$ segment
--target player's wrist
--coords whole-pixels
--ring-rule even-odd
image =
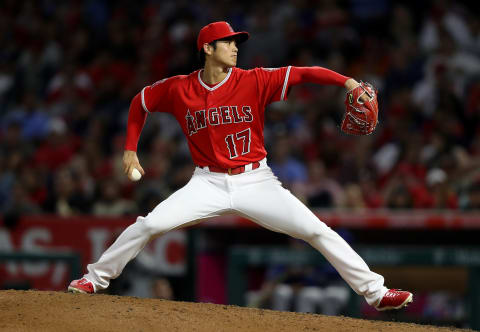
[[[136,151],[128,150],[124,150],[123,159],[125,161],[138,160],[137,156]]]
[[[359,84],[355,79],[351,78],[350,78],[346,80],[344,86],[348,91],[353,89],[357,87]]]

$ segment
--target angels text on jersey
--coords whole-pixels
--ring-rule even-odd
[[[189,136],[195,135],[198,131],[207,127],[207,125],[211,126],[215,126],[227,124],[247,122],[253,122],[253,116],[251,106],[246,105],[244,106],[222,106],[209,108],[208,110],[187,111],[185,118],[186,122],[186,127]]]

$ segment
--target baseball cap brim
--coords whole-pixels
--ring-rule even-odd
[[[240,44],[248,40],[249,38],[249,33],[244,31],[240,32],[236,32],[216,40],[232,39],[230,38],[232,38],[238,43],[236,44]]]

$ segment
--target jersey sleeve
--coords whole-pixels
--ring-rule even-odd
[[[317,66],[307,67],[296,67],[292,66],[289,77],[288,85],[294,85],[302,83],[313,83],[325,85],[331,85],[344,86],[345,83],[350,77],[342,75],[334,71],[321,67]]]
[[[343,86],[349,77],[340,74],[326,68],[316,66],[310,67],[301,67],[287,66],[289,67],[273,68],[256,68],[255,71],[257,79],[259,93],[264,105],[265,106],[273,102],[286,100],[288,96],[288,92],[291,86],[303,83],[313,83],[325,85],[332,85]]]
[[[280,101],[288,99],[287,98],[288,83],[291,66],[286,67],[274,68],[258,68],[254,69],[257,81],[259,95],[262,101],[264,106],[265,106],[273,102]]]
[[[139,139],[147,117],[147,114],[144,109],[142,109],[140,93],[138,93],[132,100],[130,105],[128,118],[127,125],[127,132],[125,146],[125,150],[137,151],[137,147]]]
[[[141,90],[140,94],[142,107],[147,113],[158,112],[169,112],[172,108],[172,100],[171,96],[173,95],[172,91],[174,88],[175,77],[170,78],[166,78],[158,81],[151,85],[145,87]]]

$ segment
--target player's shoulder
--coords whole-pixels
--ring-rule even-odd
[[[233,69],[233,73],[240,76],[249,75],[254,75],[258,68],[247,69],[237,68],[239,67],[234,67]]]
[[[258,72],[269,73],[270,73],[278,71],[281,71],[285,69],[287,67],[258,67],[254,69]]]
[[[189,79],[190,75],[177,75],[173,76],[161,79],[151,84],[151,88],[153,88],[156,86],[163,85],[174,86],[182,83]]]
[[[234,75],[238,76],[239,77],[254,77],[258,75],[260,71],[264,70],[263,69],[258,67],[250,69],[244,69],[236,67],[234,67],[233,70]]]
[[[258,75],[267,74],[278,71],[283,71],[281,70],[287,67],[277,67],[273,68],[261,67],[256,67],[251,69],[245,70],[241,69],[237,69],[239,72],[245,75]]]

